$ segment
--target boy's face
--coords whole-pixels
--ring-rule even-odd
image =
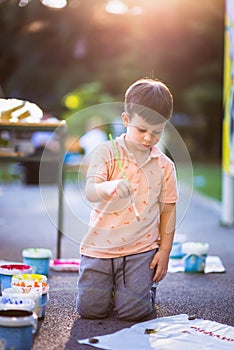
[[[156,144],[157,144],[160,139],[161,135],[166,124],[166,122],[161,123],[153,125],[146,122],[143,118],[136,114],[134,114],[130,119],[127,113],[123,113],[122,118],[124,126],[127,127],[127,135],[126,139],[131,142],[135,143],[138,149],[146,151],[150,149]]]

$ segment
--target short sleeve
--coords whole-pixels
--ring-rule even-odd
[[[109,147],[108,146],[108,142],[104,142],[103,144],[95,148],[92,152],[92,154],[89,161],[88,160],[88,165],[87,176],[86,174],[87,179],[92,177],[96,177],[105,181],[108,179],[109,175],[109,169],[113,155],[112,155]]]
[[[176,172],[174,164],[170,159],[166,157],[162,162],[161,167],[163,171],[162,187],[160,195],[159,200],[162,203],[175,203],[178,199],[178,194],[177,181]]]

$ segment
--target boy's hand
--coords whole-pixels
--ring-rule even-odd
[[[133,192],[133,190],[131,184],[128,180],[122,179],[110,181],[101,182],[97,182],[97,178],[95,183],[94,178],[91,178],[87,180],[85,191],[86,197],[89,201],[94,202],[98,202],[106,200],[110,200],[110,196],[111,197],[115,200],[120,198],[120,199],[129,197]]]
[[[153,277],[153,281],[155,282],[159,282],[166,276],[168,268],[169,257],[169,253],[167,251],[159,250],[154,256],[152,260],[150,265],[150,269],[154,269],[156,266],[156,270],[155,273]]]
[[[120,199],[129,197],[132,193],[133,192],[132,187],[129,181],[128,180],[120,179],[119,180],[115,180],[106,182],[101,184],[102,186],[102,190],[105,191],[106,195],[110,196],[115,195],[117,195]]]

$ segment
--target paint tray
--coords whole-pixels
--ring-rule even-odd
[[[75,272],[79,271],[80,261],[80,259],[55,259],[50,261],[50,268],[53,270],[58,271],[71,272]]]

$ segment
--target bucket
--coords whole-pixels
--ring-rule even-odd
[[[39,319],[43,319],[45,316],[46,310],[46,306],[49,300],[49,294],[48,292],[46,293],[41,294],[40,298],[39,299],[38,306],[38,310],[37,314]]]
[[[40,287],[41,285],[41,283],[47,283],[47,277],[46,275],[38,274],[33,274],[35,273],[30,274],[26,274],[22,273],[22,274],[13,275],[11,284],[14,285],[25,287],[29,286],[30,287]]]
[[[0,310],[0,339],[3,339],[5,342],[5,349],[8,350],[12,349],[17,350],[31,350],[33,343],[33,335],[37,329],[38,319],[36,314],[32,312],[24,310],[17,310],[11,309],[13,310]]]
[[[21,274],[23,275],[17,275],[13,276],[12,281],[12,287],[15,288],[19,288],[25,294],[32,292],[36,292],[39,293],[39,297],[36,312],[38,316],[40,319],[45,317],[46,305],[49,299],[49,285],[45,282],[42,281],[47,281],[47,277],[44,275],[35,274],[29,275]]]
[[[206,260],[207,255],[203,255],[189,254],[191,255],[187,255],[184,259],[185,272],[204,272]]]
[[[32,273],[32,267],[28,265],[22,264],[8,264],[4,265],[1,265],[0,268],[1,289],[2,293],[4,289],[9,288],[11,287],[12,277],[14,275],[23,273],[30,274]]]
[[[179,259],[181,259],[184,255],[182,251],[182,245],[184,241],[185,243],[186,237],[184,234],[176,233],[174,239],[172,246],[172,248],[170,254],[170,258]]]
[[[33,311],[35,307],[35,303],[32,299],[28,297],[26,298],[19,296],[13,296],[15,297],[9,296],[11,297],[0,297],[0,310],[13,309],[22,310]]]
[[[34,307],[31,311],[36,312],[34,313],[38,314],[40,293],[37,291],[30,291],[27,293],[24,292],[21,288],[17,287],[13,287],[11,288],[6,288],[2,293],[3,298],[7,299],[18,298],[22,300],[28,299],[28,298],[32,300],[34,303]]]
[[[27,248],[22,251],[22,254],[24,263],[29,265],[33,267],[35,273],[39,274],[48,275],[49,273],[50,258],[52,257],[52,253],[51,250],[43,248]]]
[[[183,257],[182,248],[182,244],[179,242],[173,242],[172,247],[170,254],[170,258],[174,258],[178,259]]]
[[[184,260],[185,272],[204,272],[206,260],[207,255],[209,247],[208,243],[198,242],[187,242],[182,244],[182,251],[185,255]]]

